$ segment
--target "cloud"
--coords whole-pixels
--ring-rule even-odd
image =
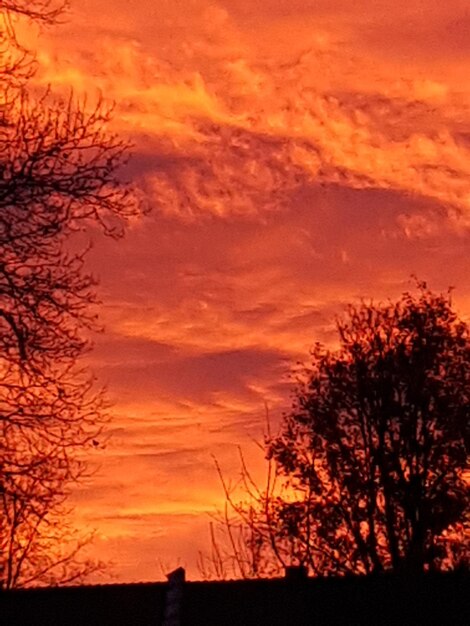
[[[108,33],[91,48],[71,49],[72,57],[58,54],[54,48],[40,52],[42,82],[105,93],[117,103],[115,126],[135,138],[137,158],[131,170],[150,196],[157,211],[187,219],[198,219],[202,216],[251,215],[285,208],[299,189],[322,184],[338,184],[353,188],[388,189],[428,198],[467,215],[470,207],[469,148],[460,138],[467,128],[462,119],[462,102],[455,99],[457,85],[429,74],[426,79],[408,72],[398,76],[395,69],[384,64],[379,73],[364,50],[357,49],[352,42],[334,43],[309,42],[307,49],[300,41],[287,58],[278,59],[275,45],[269,57],[259,57],[253,41],[244,41],[243,20],[237,19],[246,14],[243,3],[221,9],[202,2],[185,3],[185,15],[166,6],[158,23],[165,36],[176,33],[183,50],[179,61],[150,44],[142,27],[152,15],[146,9],[137,11],[124,34]],[[443,8],[433,5],[426,23],[414,11],[423,8],[419,2],[411,12],[403,6],[403,13],[388,10],[388,3],[361,3],[377,32],[391,20],[393,26],[406,17],[433,32],[442,21]],[[303,5],[310,18],[332,16],[358,30],[357,11],[341,11],[338,6]],[[302,20],[302,11],[284,3],[272,2],[262,9],[263,26],[269,30],[271,10],[281,21],[289,15]],[[117,16],[127,14],[125,6],[116,6]],[[218,35],[217,25],[224,27],[225,43]],[[460,29],[466,18],[460,21],[453,15]],[[257,9],[250,9],[249,14],[253,18]]]
[[[170,355],[166,350],[166,357],[161,359],[161,350],[159,355],[149,354],[153,342],[149,339],[145,342],[138,338],[136,342],[146,345],[140,352],[136,361],[125,349],[132,346],[132,339],[113,341],[113,353],[122,355],[119,363],[106,362],[99,368],[95,367],[101,378],[111,380],[122,392],[145,395],[146,399],[177,397],[183,402],[191,399],[200,402],[208,402],[223,389],[239,397],[254,396],[249,386],[258,377],[264,380],[276,380],[279,376],[280,364],[283,354],[263,349],[249,348],[213,352],[209,351],[192,354],[180,349],[177,354]]]
[[[308,349],[316,339],[335,345],[334,319],[346,302],[362,296],[384,299],[410,287],[409,276],[413,272],[439,290],[457,283],[456,301],[464,314],[470,311],[468,264],[470,194],[468,52],[465,40],[468,24],[467,0],[361,0],[348,4],[341,0],[183,1],[152,3],[127,0],[84,0],[76,2],[67,24],[36,39],[39,65],[38,87],[50,84],[57,93],[88,92],[90,101],[100,93],[116,103],[112,129],[135,142],[135,155],[124,174],[139,183],[154,209],[117,244],[92,233],[95,245],[88,264],[101,281],[102,317],[106,330],[87,361],[108,385],[113,404],[113,437],[92,457],[102,468],[75,496],[79,524],[99,526],[98,556],[119,562],[120,579],[155,578],[158,558],[184,557],[194,577],[197,548],[205,546],[206,512],[224,501],[211,456],[215,454],[229,476],[238,476],[237,447],[262,436],[267,402],[274,423],[289,406],[290,369],[297,360],[308,361]],[[258,476],[262,476],[262,456],[247,452]]]

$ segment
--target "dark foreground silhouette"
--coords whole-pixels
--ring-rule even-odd
[[[0,624],[7,626],[216,626],[311,625],[422,625],[470,625],[470,576],[468,572],[458,572],[407,577],[389,576],[316,579],[304,577],[301,571],[292,570],[284,579],[207,582],[184,582],[184,571],[180,569],[169,577],[170,583],[148,583],[19,590],[0,593]]]

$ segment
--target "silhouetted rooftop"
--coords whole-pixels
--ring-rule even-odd
[[[64,588],[17,590],[0,594],[0,625],[6,626],[158,626],[178,624],[188,626],[336,625],[367,625],[438,624],[443,626],[470,625],[470,577],[468,573],[458,572],[450,574],[434,574],[411,578],[391,576],[332,579],[300,578],[265,580],[207,582],[185,582],[180,588],[179,602],[181,611],[180,621],[167,611],[170,596],[168,583],[121,584]]]

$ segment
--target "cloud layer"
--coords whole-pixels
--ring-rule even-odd
[[[176,1],[84,0],[76,2],[68,22],[52,33],[24,33],[38,49],[39,83],[96,97],[99,92],[116,102],[114,128],[134,141],[136,153],[125,174],[141,186],[153,209],[119,244],[97,238],[89,264],[100,279],[106,333],[98,339],[91,361],[115,403],[114,436],[100,454],[101,471],[76,497],[79,522],[99,528],[98,555],[116,562],[116,575],[123,580],[158,578],[158,560],[173,564],[180,558],[195,577],[197,549],[206,546],[204,513],[222,501],[211,453],[236,477],[238,444],[247,445],[262,432],[266,402],[275,420],[289,404],[289,371],[297,359],[308,359],[308,348],[315,340],[334,341],[334,317],[345,303],[358,296],[392,297],[408,286],[411,273],[428,280],[435,289],[458,286],[456,301],[464,315],[470,311],[470,285],[466,260],[470,211],[470,90],[468,86],[470,17],[467,1],[395,0],[361,0],[357,2],[286,0]],[[252,455],[256,472],[261,469],[260,456]]]

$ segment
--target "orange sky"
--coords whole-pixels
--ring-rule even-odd
[[[195,578],[197,550],[208,547],[208,516],[222,499],[211,455],[215,455],[228,475],[237,476],[237,443],[259,464],[250,439],[262,433],[266,401],[274,420],[289,403],[288,370],[297,359],[307,359],[308,347],[316,340],[332,340],[332,318],[346,302],[359,296],[393,297],[409,286],[412,272],[438,289],[456,285],[456,302],[463,314],[470,313],[470,279],[467,257],[470,235],[470,9],[468,0],[188,0],[75,0],[65,24],[41,35],[37,43],[41,81],[58,91],[72,87],[93,97],[99,92],[116,102],[115,128],[135,142],[135,156],[127,171],[146,193],[154,210],[117,243],[96,236],[90,265],[101,281],[102,316],[107,332],[98,338],[91,362],[114,402],[113,439],[96,455],[102,469],[75,497],[80,523],[97,528],[96,556],[113,562],[118,580],[156,579],[179,563]]]

